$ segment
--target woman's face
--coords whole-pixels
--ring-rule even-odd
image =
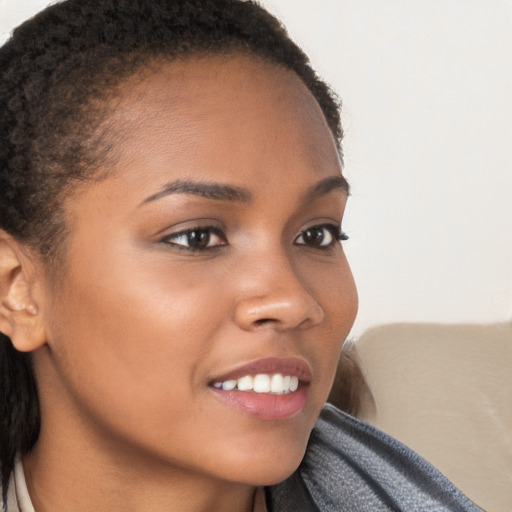
[[[66,432],[91,453],[100,449],[158,461],[168,467],[230,481],[260,485],[274,483],[288,476],[300,463],[311,430],[331,388],[340,349],[354,321],[357,299],[353,280],[338,235],[347,196],[335,145],[319,106],[295,74],[247,57],[217,58],[165,64],[142,81],[127,82],[109,122],[117,160],[104,180],[85,185],[65,205],[70,232],[62,275],[56,288],[48,285],[44,310],[47,344],[35,358],[41,393],[44,432],[50,427]]]

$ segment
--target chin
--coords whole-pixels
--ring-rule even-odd
[[[226,479],[253,486],[259,486],[274,485],[288,478],[298,467],[303,459],[307,444],[308,436],[304,439],[290,436],[289,438],[278,443],[270,441],[261,443],[257,446],[239,451],[231,451],[233,457],[225,457],[224,473]]]
[[[287,479],[291,475],[293,474],[300,464],[303,457],[303,454],[296,460],[287,464],[276,464],[275,460],[270,463],[267,467],[254,472],[251,476],[250,484],[256,486],[269,486],[277,484]]]
[[[256,486],[273,485],[283,481],[296,471],[302,460],[306,451],[310,435],[318,415],[315,407],[283,422],[273,422],[265,424],[253,424],[251,429],[244,428],[243,433],[230,436],[229,445],[222,452],[223,466],[228,478],[242,483]],[[218,456],[217,461],[221,460]]]

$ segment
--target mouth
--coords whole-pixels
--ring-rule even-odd
[[[312,372],[308,364],[297,358],[284,359],[276,358],[267,358],[252,362],[222,376],[213,379],[209,386],[218,398],[227,405],[241,412],[260,419],[271,420],[285,419],[295,415],[301,411],[307,402],[307,391],[312,378]]]

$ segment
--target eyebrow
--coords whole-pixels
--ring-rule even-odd
[[[350,194],[350,186],[344,177],[340,174],[334,176],[330,176],[320,181],[308,189],[301,199],[303,203],[311,202],[335,190],[340,190],[348,197]]]
[[[252,193],[247,189],[235,186],[217,183],[200,182],[192,180],[186,180],[178,179],[164,185],[161,190],[145,199],[142,204],[149,203],[171,194],[186,194],[193,195],[213,200],[243,203],[249,203],[252,199]],[[310,202],[329,193],[334,190],[340,190],[348,196],[350,191],[349,184],[342,175],[338,175],[328,177],[320,181],[309,188],[301,198],[301,202],[305,203]]]
[[[252,198],[252,194],[246,189],[239,187],[217,183],[199,182],[191,180],[183,180],[179,179],[168,183],[158,192],[145,199],[142,204],[154,201],[168,195],[176,193],[193,195],[209,199],[222,201],[246,203],[250,202]]]

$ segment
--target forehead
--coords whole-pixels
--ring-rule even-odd
[[[124,158],[154,160],[157,154],[175,163],[186,157],[190,167],[206,165],[203,159],[207,156],[210,165],[221,158],[225,166],[236,165],[240,173],[248,172],[249,162],[260,166],[260,172],[266,167],[265,157],[272,155],[274,172],[284,159],[290,164],[290,157],[308,167],[340,169],[340,162],[333,138],[321,109],[309,90],[293,72],[250,56],[215,56],[160,64],[138,80],[130,80],[124,84],[110,123],[118,134],[116,145]]]

